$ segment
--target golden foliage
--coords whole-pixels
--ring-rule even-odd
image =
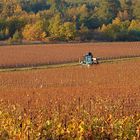
[[[26,25],[23,31],[23,35],[24,39],[33,41],[36,40],[44,40],[46,38],[46,34],[44,30],[43,29],[43,23],[40,21],[34,24],[30,24]]]
[[[112,140],[129,140],[127,139],[134,140],[138,140],[140,137],[140,114],[136,114],[129,116],[124,116],[117,118],[112,115],[114,114],[109,114],[108,117],[102,116],[92,116],[88,114],[89,115],[91,119],[87,122],[87,116],[86,116],[82,118],[79,116],[76,117],[72,116],[72,118],[67,120],[66,122],[63,121],[64,117],[65,116],[62,116],[62,120],[56,115],[50,119],[49,120],[45,114],[43,113],[46,113],[38,109],[38,112],[35,117],[31,112],[30,116],[28,113],[21,110],[20,109],[18,105],[10,105],[4,108],[2,103],[0,109],[0,139],[13,139],[27,140],[29,139],[34,140],[43,139],[41,140],[52,139],[76,139],[80,140],[89,139],[103,139],[108,138]],[[52,113],[57,114],[57,111]],[[83,115],[84,111],[82,114]]]

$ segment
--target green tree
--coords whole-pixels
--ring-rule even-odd
[[[22,38],[22,35],[20,31],[19,33],[18,29],[14,34],[12,39],[16,42],[17,40],[17,42],[21,42]]]
[[[107,23],[111,22],[116,16],[120,8],[120,5],[119,0],[100,0],[97,5],[95,9],[95,13],[98,18],[100,22],[100,24]]]
[[[26,21],[23,19],[22,19],[15,17],[10,17],[12,18],[8,18],[6,22],[7,22],[7,28],[9,29],[9,33],[12,38],[13,35],[17,30],[20,31],[22,30],[22,27],[23,29],[26,24]]]
[[[9,36],[9,32],[8,28],[4,28],[6,29],[2,29],[0,32],[0,40],[8,39],[10,35]]]
[[[61,13],[61,14],[65,12],[66,8],[66,4],[65,0],[48,0],[48,2],[50,5],[51,10],[55,13]]]

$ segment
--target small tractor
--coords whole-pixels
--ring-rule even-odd
[[[87,53],[87,54],[83,56],[83,60],[81,62],[80,60],[80,64],[84,65],[88,65],[89,66],[94,64],[98,64],[99,62],[98,63],[98,58],[94,58],[92,53],[90,52]]]

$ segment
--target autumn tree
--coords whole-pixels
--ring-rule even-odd
[[[133,13],[132,15],[133,11],[132,6],[132,1],[134,0],[120,0],[121,5],[121,9],[123,13],[124,19],[125,20],[131,20],[133,17]]]
[[[75,38],[76,34],[76,27],[74,23],[70,22],[66,22],[61,26],[60,31],[60,35],[61,37],[66,39],[67,40],[73,40]]]
[[[3,17],[7,18],[13,16],[20,16],[22,12],[23,12],[21,7],[19,3],[15,0],[2,0],[3,2],[2,8],[0,16]]]
[[[103,37],[107,40],[113,41],[122,40],[127,40],[129,35],[129,31],[128,30],[130,23],[129,21],[124,21],[124,22],[122,21],[118,18],[117,18],[113,20],[112,23],[113,24],[105,25],[103,23],[103,25],[100,30],[103,34],[104,35]]]
[[[77,35],[76,38],[87,40],[94,40],[102,38],[102,34],[106,32],[109,36],[106,40],[106,35],[104,38],[105,42],[110,37],[112,41],[117,40],[127,40],[128,38],[133,39],[137,38],[137,41],[139,37],[140,7],[140,0],[85,0],[87,1],[79,0],[20,0],[0,0],[0,40],[5,40],[9,38],[13,38],[13,36],[17,34],[17,31],[24,33],[24,38],[32,40],[41,40],[40,37],[43,38],[47,33],[47,37],[56,39],[61,40],[70,40],[75,38],[75,34]],[[44,24],[40,26],[40,21]],[[135,37],[130,37],[132,33]],[[30,32],[31,34],[32,37],[30,37]]]
[[[140,32],[140,21],[136,20],[132,20],[128,29],[130,30],[128,31],[138,32],[136,33]]]
[[[135,19],[139,19],[140,21],[140,1],[138,0],[134,0],[133,3],[133,8],[132,6],[133,10],[133,15]]]
[[[136,20],[132,20],[128,29],[129,29],[130,36],[128,36],[132,39],[130,40],[139,41],[140,39],[140,21]]]
[[[61,35],[60,31],[62,24],[61,16],[62,15],[58,14],[57,15],[53,17],[50,21],[49,26],[49,30],[50,36],[57,38],[59,38]]]
[[[33,41],[38,40],[40,41],[45,39],[47,35],[46,36],[46,32],[43,30],[44,26],[43,28],[43,23],[40,21],[36,22],[38,23],[32,24],[27,24],[24,29],[22,35],[23,33],[23,38],[27,40]]]

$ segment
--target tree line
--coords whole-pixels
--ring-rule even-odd
[[[21,40],[34,41],[38,40],[41,41],[69,41],[73,40],[78,41],[87,41],[91,40],[104,41],[140,41],[140,0],[79,0],[20,0],[0,0],[0,40],[4,40],[14,42],[23,41]]]

